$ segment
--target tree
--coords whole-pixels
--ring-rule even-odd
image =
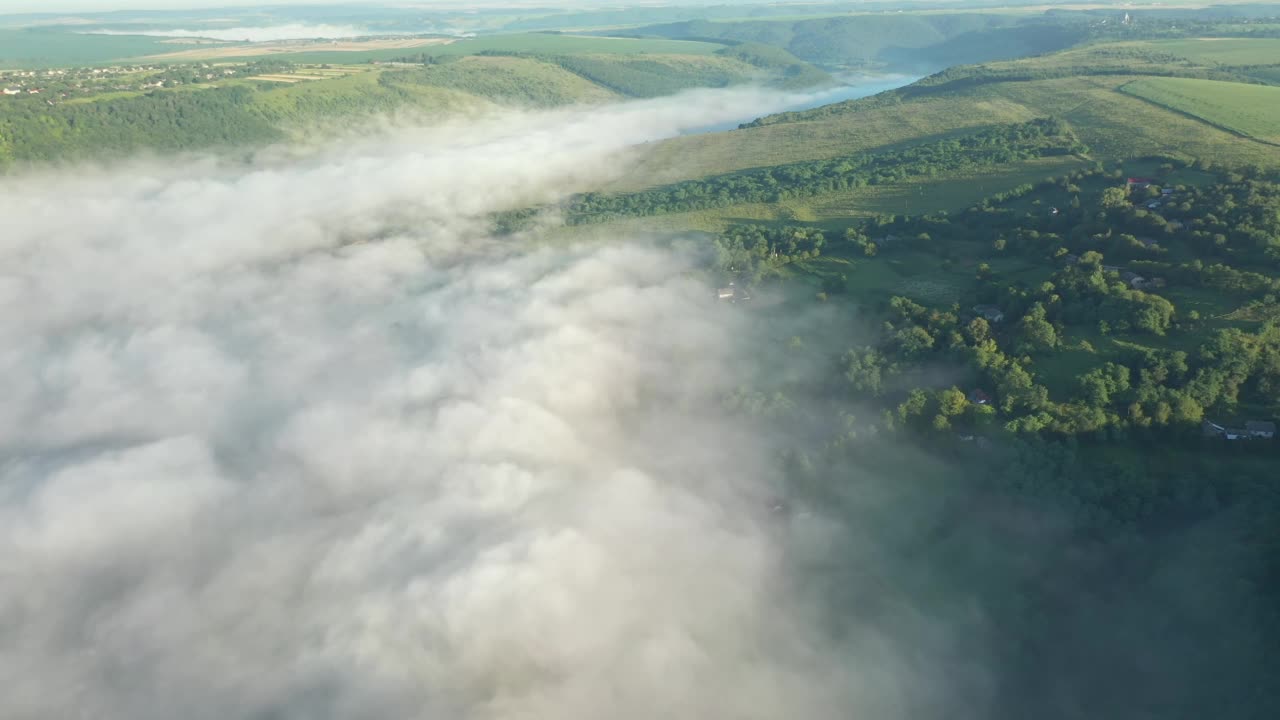
[[[900,349],[906,357],[918,357],[928,352],[934,346],[934,339],[927,330],[916,325],[912,325],[897,332],[896,338]]]
[[[899,405],[897,414],[899,419],[905,423],[909,418],[921,415],[924,411],[928,403],[928,397],[924,390],[918,388],[914,388],[909,392],[905,401]]]
[[[1198,424],[1203,420],[1204,408],[1193,398],[1187,395],[1181,395],[1175,401],[1173,407],[1173,421],[1184,424]]]
[[[861,351],[852,350],[845,354],[845,377],[855,391],[870,394],[877,397],[882,391],[883,373],[886,359],[876,350],[869,347]]]
[[[991,331],[990,326],[986,319],[981,317],[976,317],[969,323],[967,328],[969,337],[971,338],[975,345],[979,345],[991,339]]]
[[[957,388],[953,387],[942,391],[938,394],[939,409],[942,416],[954,416],[962,414],[966,409],[968,405],[968,401],[964,393]]]
[[[1019,336],[1024,347],[1025,351],[1043,351],[1050,350],[1056,347],[1059,341],[1057,332],[1053,325],[1046,320],[1046,312],[1044,306],[1037,301],[1019,323]]]
[[[1101,204],[1103,208],[1110,209],[1118,209],[1130,207],[1127,189],[1123,187],[1109,187],[1103,190]]]

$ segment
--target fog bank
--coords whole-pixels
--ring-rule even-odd
[[[752,329],[744,314],[715,303],[691,270],[696,258],[626,237],[605,245],[567,247],[488,237],[486,216],[493,211],[561,198],[568,190],[625,172],[628,146],[708,123],[755,99],[732,91],[585,111],[518,115],[355,143],[297,163],[242,169],[211,160],[173,165],[144,164],[6,179],[0,187],[0,215],[13,220],[0,242],[0,455],[0,677],[8,678],[0,706],[4,718],[600,718],[908,717],[906,699],[925,671],[872,627],[862,630],[856,652],[825,637],[813,603],[787,582],[787,529],[760,501],[777,482],[770,438],[721,411],[719,397],[744,379]],[[817,548],[825,531],[816,526],[807,533]]]
[[[350,25],[290,23],[282,25],[227,27],[214,27],[194,29],[118,30],[104,29],[92,30],[89,34],[124,35],[141,35],[162,37],[211,39],[232,42],[263,42],[314,39],[344,39],[370,36],[378,34],[366,28]]]

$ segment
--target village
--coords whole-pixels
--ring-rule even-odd
[[[273,60],[260,62],[229,64],[193,63],[177,65],[147,64],[29,70],[0,70],[0,99],[17,100],[30,98],[51,105],[63,100],[88,99],[107,93],[144,92],[195,84],[205,84],[289,70],[289,63]]]

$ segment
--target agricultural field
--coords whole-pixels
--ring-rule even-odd
[[[1280,38],[1188,38],[1184,39],[1147,41],[1129,45],[1145,47],[1158,52],[1181,57],[1196,63],[1208,65],[1239,66],[1274,64],[1280,61]]]
[[[1119,91],[1120,86],[1139,78],[1120,76],[1069,78],[1029,82],[1010,82],[987,86],[974,91],[973,97],[998,97],[1020,103],[1037,114],[1058,116],[1070,122],[1081,140],[1092,149],[1092,155],[1099,159],[1117,159],[1164,154],[1190,158],[1211,157],[1234,163],[1258,163],[1280,167],[1280,149],[1245,138],[1174,111],[1162,108]]]
[[[1280,88],[1276,87],[1184,78],[1143,78],[1123,85],[1120,89],[1129,94],[1192,116],[1233,132],[1267,142],[1280,144]]]

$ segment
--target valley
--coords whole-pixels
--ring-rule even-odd
[[[15,582],[0,584],[1,669],[19,677],[0,717],[155,718],[631,718],[986,720],[1121,718],[1259,720],[1280,715],[1280,688],[1271,680],[1280,627],[1280,4],[772,3],[517,7],[497,3],[316,6],[286,2],[274,6],[0,14],[0,365],[0,546],[13,556]]]

